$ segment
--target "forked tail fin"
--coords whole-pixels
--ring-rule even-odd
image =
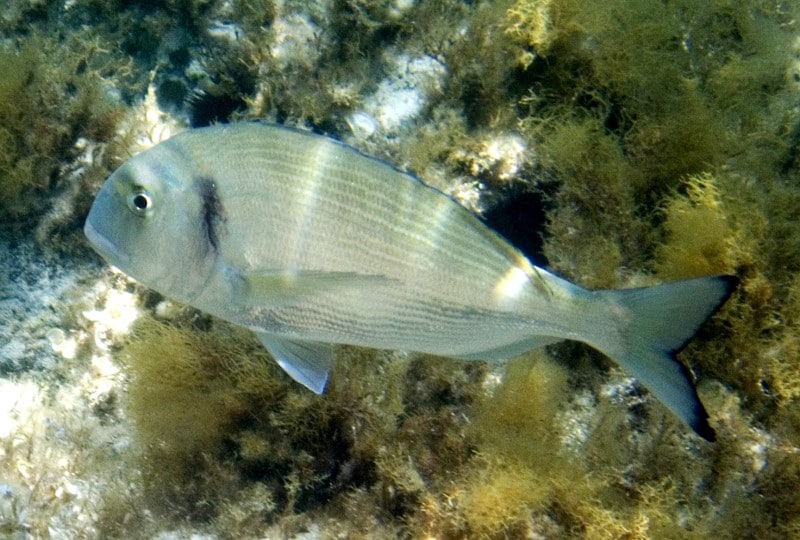
[[[616,305],[623,318],[617,342],[598,347],[615,360],[641,382],[656,397],[699,435],[709,441],[715,440],[715,434],[708,422],[708,415],[699,399],[688,369],[675,358],[675,354],[691,339],[701,324],[721,306],[733,291],[738,281],[736,277],[723,275],[692,279],[643,288],[599,292],[605,299]]]

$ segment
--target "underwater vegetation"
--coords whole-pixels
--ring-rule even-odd
[[[87,0],[32,2],[12,0],[0,17],[0,215],[5,233],[31,234],[42,250],[85,265],[74,287],[53,309],[62,316],[55,366],[0,380],[0,533],[10,536],[112,538],[205,535],[216,538],[304,537],[437,538],[785,538],[800,535],[800,204],[800,55],[797,5],[762,1],[552,0],[455,1]],[[183,126],[257,117],[327,133],[408,170],[487,218],[495,208],[516,208],[511,234],[538,238],[529,256],[588,288],[621,288],[715,273],[735,273],[742,281],[734,296],[679,356],[694,373],[718,440],[711,445],[694,437],[630,378],[601,355],[574,343],[558,344],[499,365],[349,348],[339,350],[327,393],[317,397],[286,378],[250,334],[171,303],[88,260],[79,229],[103,177],[130,154]]]
[[[123,109],[107,95],[100,78],[90,65],[93,44],[83,44],[78,51],[67,52],[53,39],[34,33],[21,40],[5,40],[0,49],[0,70],[3,74],[0,89],[0,214],[6,223],[27,220],[46,209],[54,196],[68,187],[68,172],[60,170],[64,162],[74,159],[93,143],[107,140],[113,135],[116,123],[123,116]]]

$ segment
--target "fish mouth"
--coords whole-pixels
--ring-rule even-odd
[[[84,226],[84,233],[92,246],[97,252],[113,264],[118,265],[118,263],[125,263],[129,261],[129,256],[114,243],[95,229],[88,218]]]

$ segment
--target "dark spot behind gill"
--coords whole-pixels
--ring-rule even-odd
[[[215,252],[218,251],[221,229],[226,220],[221,202],[217,191],[216,184],[213,178],[202,177],[195,180],[195,185],[201,200],[201,218],[200,223],[206,240],[210,250]]]

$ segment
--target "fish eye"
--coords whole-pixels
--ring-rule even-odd
[[[149,194],[144,189],[138,189],[128,196],[128,203],[129,209],[135,214],[144,216],[151,211],[153,206],[153,201]]]

